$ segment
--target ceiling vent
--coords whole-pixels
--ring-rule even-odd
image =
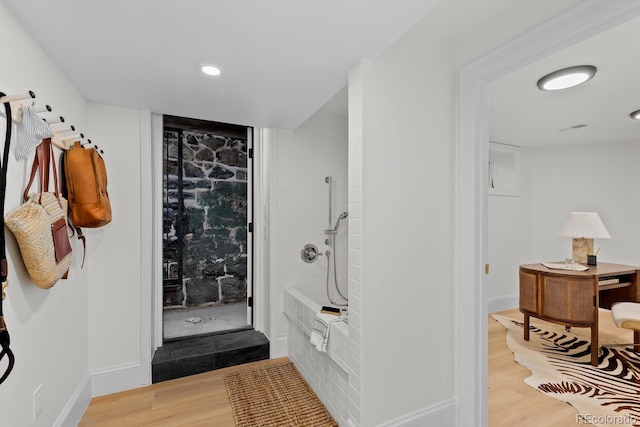
[[[578,124],[565,128],[557,129],[557,131],[562,132],[574,130],[586,127],[589,126],[586,124]]]

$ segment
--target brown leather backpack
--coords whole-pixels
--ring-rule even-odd
[[[63,183],[63,195],[68,201],[68,216],[70,224],[76,229],[78,239],[83,241],[84,250],[82,266],[86,253],[86,240],[80,227],[95,228],[101,227],[111,222],[112,216],[111,207],[107,187],[107,177],[105,163],[96,148],[84,148],[79,141],[75,141],[74,146],[62,153]]]
[[[69,217],[74,227],[81,227],[94,228],[101,227],[109,223],[113,217],[107,187],[107,177],[105,164],[103,159],[95,148],[84,148],[77,140],[72,147],[63,153],[64,187],[66,191],[65,195],[69,203]]]

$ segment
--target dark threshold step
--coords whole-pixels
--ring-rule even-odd
[[[265,335],[252,329],[246,329],[226,333],[193,337],[164,343],[162,347],[157,349],[152,361],[152,382],[154,383],[237,365],[269,358],[269,342]]]

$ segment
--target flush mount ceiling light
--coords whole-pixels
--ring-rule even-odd
[[[211,76],[217,76],[221,74],[221,73],[220,69],[214,66],[210,65],[205,65],[201,67],[201,71],[205,74]]]
[[[630,113],[630,117],[633,119],[640,120],[640,110],[633,111],[635,112]]]
[[[564,89],[579,85],[593,78],[597,71],[596,66],[586,65],[582,65],[565,68],[548,74],[538,80],[537,85],[540,90],[551,91]]]

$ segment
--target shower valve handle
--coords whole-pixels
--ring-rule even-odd
[[[311,244],[306,244],[301,251],[301,257],[303,261],[307,263],[311,263],[316,261],[318,257],[322,255],[323,254],[318,251],[318,249],[315,245]]]

